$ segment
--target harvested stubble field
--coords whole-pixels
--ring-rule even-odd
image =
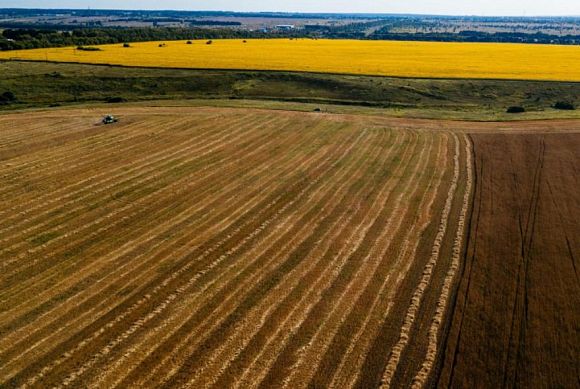
[[[122,122],[108,126],[97,125],[103,109],[81,108],[0,115],[0,370],[1,387],[260,387],[439,387],[575,386],[579,356],[578,219],[579,121],[474,123],[231,108],[115,106]]]
[[[23,114],[7,114],[0,117],[0,160],[1,192],[0,385],[8,387],[245,387],[364,387],[420,383],[433,367],[434,343],[427,337],[439,332],[441,306],[447,302],[449,274],[455,272],[462,243],[463,224],[470,197],[471,145],[464,135],[445,130],[431,131],[387,125],[384,120],[352,116],[214,108],[117,108],[121,123],[105,126],[95,124],[103,112],[97,109],[74,109]],[[419,324],[428,326],[431,331],[409,337]]]

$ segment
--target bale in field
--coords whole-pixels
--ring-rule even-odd
[[[13,92],[9,91],[6,91],[0,95],[0,105],[10,104],[11,103],[16,101],[17,100],[16,97]]]
[[[520,106],[510,106],[512,107],[507,107],[509,108],[505,111],[508,113],[523,113],[525,112],[525,108]]]
[[[78,45],[77,50],[82,51],[103,51],[100,48],[96,47],[91,47],[79,46]]]
[[[565,101],[559,101],[554,104],[554,108],[556,109],[563,110],[575,110],[576,107],[575,106],[573,103]]]
[[[108,103],[120,103],[127,102],[127,99],[117,96],[113,96],[115,97],[108,97],[104,100]]]

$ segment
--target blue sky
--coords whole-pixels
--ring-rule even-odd
[[[580,0],[381,0],[296,0],[280,2],[275,2],[271,0],[212,0],[208,1],[166,0],[161,1],[157,0],[0,0],[0,8],[18,7],[23,8],[72,8],[145,9],[214,10],[253,11],[321,12],[351,12],[374,13],[413,13],[463,15],[525,15],[529,16],[542,15],[571,15],[580,16]]]

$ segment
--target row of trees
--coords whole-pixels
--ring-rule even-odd
[[[11,50],[71,46],[89,46],[130,42],[205,39],[239,39],[288,37],[292,38],[305,37],[369,39],[460,42],[504,42],[558,44],[580,44],[580,35],[558,36],[540,33],[531,34],[521,33],[488,33],[476,31],[464,31],[457,33],[394,33],[389,31],[391,26],[379,28],[380,22],[374,21],[366,23],[355,23],[343,26],[310,26],[303,30],[281,31],[252,31],[224,28],[218,29],[196,28],[177,28],[173,27],[161,28],[97,28],[77,29],[70,31],[63,31],[48,29],[23,29],[17,28],[4,30],[0,37],[0,50]]]
[[[529,33],[507,32],[490,33],[477,31],[462,31],[458,33],[440,33],[436,32],[430,33],[397,33],[390,32],[388,27],[378,30],[368,37],[371,39],[394,40],[425,41],[464,42],[486,42],[509,43],[526,43],[549,44],[560,44],[573,45],[580,44],[580,35],[570,35],[560,36],[541,33]]]
[[[63,31],[28,29],[7,29],[3,31],[0,40],[0,50],[11,50],[71,46],[88,46],[129,42],[157,41],[168,40],[211,39],[226,39],[230,38],[237,39],[277,37],[294,37],[299,36],[292,32],[271,32],[267,33],[255,31],[246,31],[231,29],[176,28],[132,28],[122,29],[102,28],[100,29],[76,29],[72,31]]]

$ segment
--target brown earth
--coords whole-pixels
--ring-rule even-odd
[[[578,327],[577,230],[578,134],[566,133],[580,128],[579,121],[487,123],[395,119],[375,116],[304,113],[255,109],[115,106],[120,122],[106,127],[98,124],[105,110],[94,108],[4,114],[0,119],[0,386],[13,387],[288,387],[420,387],[440,376],[442,386],[470,384],[471,365],[482,383],[496,384],[487,374],[498,355],[505,355],[505,383],[528,384],[523,370],[538,366],[538,375],[550,370],[551,384],[569,384],[578,352]],[[494,253],[495,233],[503,240],[500,249],[514,255],[512,262],[495,260],[505,252]],[[474,187],[476,202],[469,237],[467,232]],[[553,361],[537,349],[545,347],[558,355]],[[468,237],[470,254],[465,265],[463,255]],[[525,247],[525,267],[517,254]],[[498,338],[489,351],[483,343]],[[464,132],[472,133],[474,148]],[[444,316],[452,308],[452,321]],[[494,290],[484,289],[493,281]]]
[[[167,386],[206,387],[305,387],[312,385],[351,387],[371,381],[378,386],[391,348],[399,337],[402,318],[428,260],[446,198],[450,206],[449,230],[457,229],[457,203],[465,189],[458,187],[466,169],[466,138],[446,130],[428,131],[418,128],[402,128],[373,118],[277,111],[203,108],[133,108],[120,106],[114,110],[122,121],[110,126],[99,125],[101,109],[73,109],[0,116],[0,174],[2,178],[0,232],[0,386],[145,387]],[[448,267],[451,247],[444,247],[435,279],[439,280]],[[427,290],[438,296],[440,284],[434,281]],[[432,313],[432,303],[422,305]]]
[[[580,230],[580,133],[556,134],[477,134],[472,135],[475,153],[476,185],[469,244],[456,299],[453,305],[450,331],[446,339],[443,364],[437,386],[459,388],[472,387],[571,388],[580,386],[580,284],[579,280]]]

